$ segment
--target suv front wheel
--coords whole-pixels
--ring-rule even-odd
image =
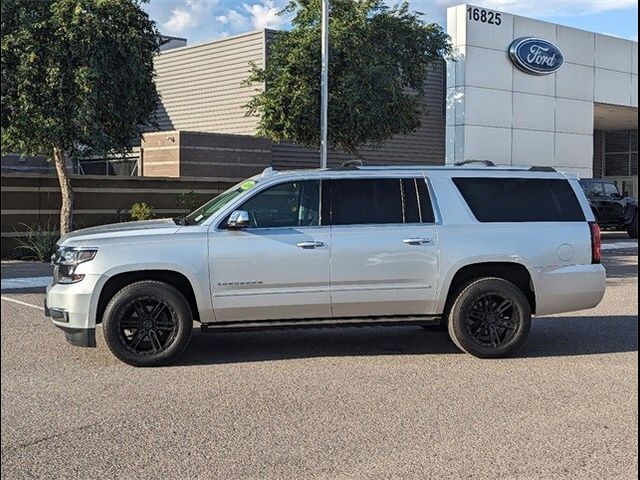
[[[484,358],[495,358],[507,356],[519,348],[528,336],[531,323],[531,310],[528,300],[520,289],[509,281],[499,278],[481,278],[468,283],[459,293],[454,302],[449,314],[448,325],[449,334],[456,345],[462,350],[474,356]]]
[[[171,285],[159,281],[147,280],[133,283],[123,288],[112,297],[105,310],[103,317],[103,331],[106,344],[115,356],[124,362],[134,366],[148,367],[165,365],[172,362],[184,351],[190,340],[193,323],[193,317],[189,304],[181,292]]]

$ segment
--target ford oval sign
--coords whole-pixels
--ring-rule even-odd
[[[509,54],[513,63],[521,70],[527,73],[535,75],[546,75],[557,71],[562,65],[564,61],[564,57],[560,49],[548,41],[537,38],[526,37],[517,39],[512,43],[509,49]]]

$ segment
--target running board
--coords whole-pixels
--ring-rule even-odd
[[[410,325],[436,325],[440,323],[442,317],[436,316],[392,316],[388,317],[364,317],[316,319],[298,319],[274,320],[221,322],[201,324],[201,333],[207,333],[237,331],[252,331],[278,329],[332,328],[343,327],[399,326]]]

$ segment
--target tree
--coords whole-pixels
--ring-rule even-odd
[[[410,133],[419,127],[423,103],[424,85],[430,65],[450,54],[451,48],[448,36],[438,24],[422,22],[420,13],[410,11],[406,1],[389,9],[382,0],[331,0],[329,36],[330,50],[329,73],[329,121],[328,142],[331,148],[339,148],[359,157],[358,147],[367,144],[378,147],[395,135]],[[249,82],[261,82],[266,87],[246,105],[248,114],[259,116],[258,134],[279,141],[290,141],[316,148],[320,143],[321,0],[292,0],[283,12],[295,13],[291,31],[279,32],[268,48],[269,53],[265,69],[253,66]]]
[[[53,159],[61,188],[60,230],[63,235],[72,229],[73,191],[67,167],[67,160],[93,154],[105,154],[126,152],[143,125],[148,124],[157,104],[158,96],[153,79],[153,58],[158,49],[158,34],[155,25],[141,8],[139,0],[2,0],[1,30],[1,122],[2,153],[15,152],[30,156],[43,155]]]

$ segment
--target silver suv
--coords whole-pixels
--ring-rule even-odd
[[[54,281],[47,289],[46,312],[74,346],[95,346],[95,327],[102,323],[104,338],[115,357],[135,366],[158,366],[175,360],[189,344],[194,319],[208,332],[285,327],[442,324],[460,349],[479,357],[502,357],[521,347],[529,332],[532,314],[546,315],[595,307],[605,295],[605,271],[600,262],[600,232],[577,178],[548,168],[469,166],[442,167],[348,167],[337,169],[278,172],[270,169],[229,189],[186,217],[111,225],[75,231],[61,239],[53,259]]]

